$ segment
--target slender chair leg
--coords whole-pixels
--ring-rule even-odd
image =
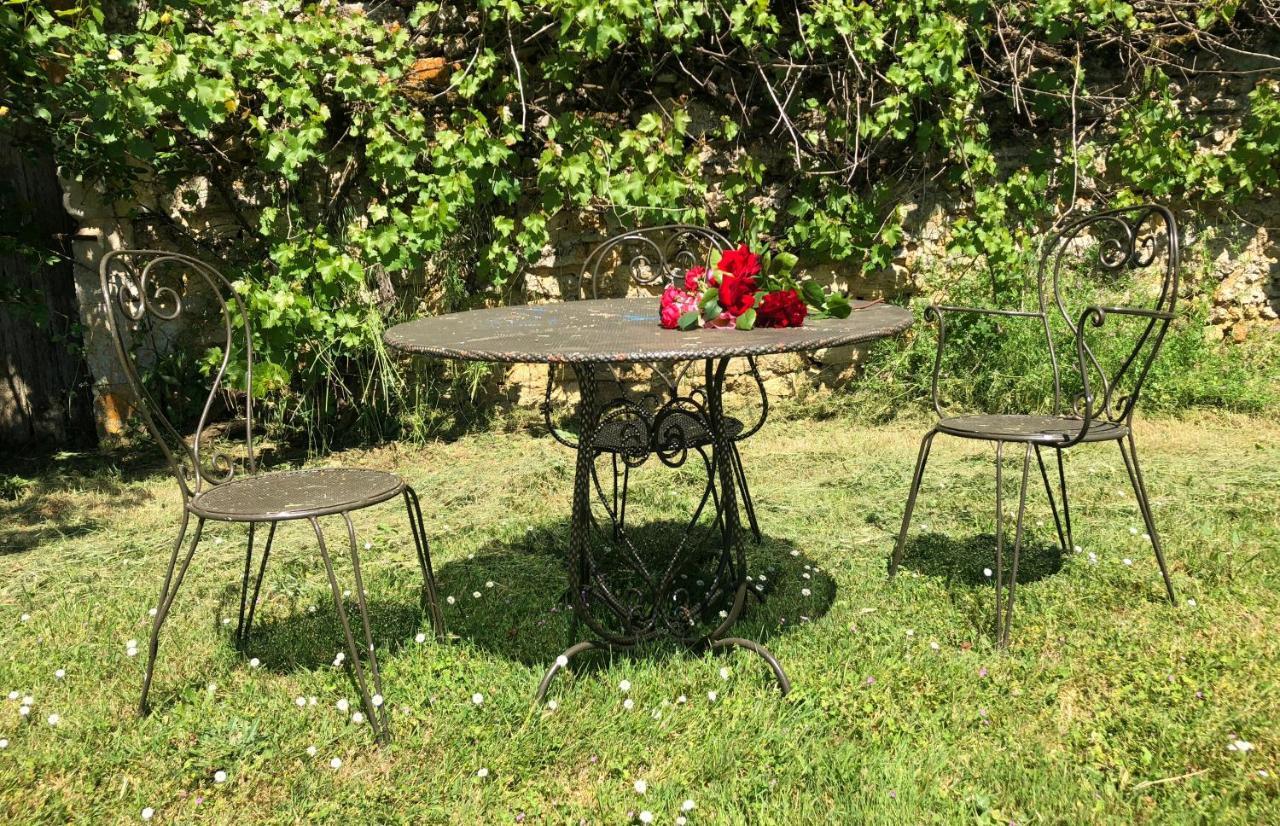
[[[256,522],[249,522],[248,536],[240,596],[239,612],[235,638],[238,645],[243,646],[244,640],[245,620],[249,586],[252,568],[252,561],[256,526]]]
[[[179,534],[174,543],[152,625],[149,642],[148,655],[138,713],[145,716],[149,712],[148,697],[158,650],[159,633],[191,561],[202,534],[204,519],[198,518],[196,529],[191,541],[190,547],[175,574],[179,551],[185,537],[190,515],[185,507]]]
[[[1064,467],[1064,450],[1055,450],[1056,456],[1063,513],[1065,524],[1067,545],[1074,548],[1067,484]]]
[[[374,707],[367,687],[364,668],[347,615],[343,600],[342,590],[338,583],[321,529],[315,517],[308,518],[316,536],[322,561],[330,584],[336,612],[343,631],[351,673],[362,700],[362,704],[366,711],[370,724],[379,740],[384,740],[385,733],[379,723],[378,718],[371,713]]]
[[[730,460],[736,476],[738,487],[741,492],[744,506],[752,534],[757,543],[762,542],[762,534],[758,524],[753,501],[750,493],[744,468],[739,450],[736,442],[730,441]]]
[[[1033,447],[1029,442],[1025,450],[1020,490],[1020,495],[1016,519],[1015,538],[1003,633],[998,644],[1005,648],[1008,644],[1015,601],[1015,596],[1020,554],[1024,533],[1024,520],[1031,455]]]
[[[1129,451],[1125,451],[1124,440],[1117,441],[1136,495],[1145,524],[1162,576],[1170,603],[1176,604],[1175,593],[1163,553],[1138,460],[1136,448],[1131,432],[1127,438]]]
[[[352,561],[357,601],[375,694],[380,698],[383,694],[383,687],[380,674],[367,606],[367,598],[363,584],[356,534],[349,513],[343,511],[342,515],[346,526],[349,542],[349,552]],[[384,732],[386,731],[387,717],[384,702],[380,699],[365,709],[371,721],[377,714]]]
[[[1003,478],[1002,471],[1004,442],[996,441],[996,478],[995,482],[996,498],[996,509],[995,532],[996,543],[995,566],[995,636],[998,646],[1002,636],[1003,627],[1002,622],[1003,553]]]
[[[247,644],[252,628],[260,593],[261,587],[267,566],[278,522],[272,521],[270,525],[266,544],[259,565],[258,571],[255,580],[251,598],[248,604],[247,615],[244,623],[242,635],[242,644]]]
[[[923,438],[920,446],[916,465],[899,535],[889,567],[889,578],[896,576],[905,547],[909,526],[930,451],[932,441],[938,432],[932,429]]]
[[[424,581],[425,608],[429,615],[437,641],[444,642],[446,638],[444,619],[439,605],[438,594],[430,556],[430,551],[419,501],[416,492],[413,488],[406,485],[404,496],[410,524]]]
[[[1040,445],[1036,444],[1034,448],[1038,465],[1052,513],[1063,556],[1069,554],[1069,547],[1063,527],[1063,523],[1060,517],[1052,488],[1043,459]]]
[[[256,523],[249,523],[249,532],[241,594],[239,617],[236,634],[236,640],[241,649],[248,643],[261,586],[278,522],[271,522],[267,542],[261,559],[250,599],[249,585],[254,545]]]

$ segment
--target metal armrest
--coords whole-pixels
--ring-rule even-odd
[[[925,309],[924,320],[937,322],[938,328],[938,340],[931,382],[931,394],[935,411],[940,418],[945,416],[940,404],[939,393],[939,381],[941,366],[941,361],[946,339],[946,314],[970,314],[1000,317],[1044,319],[1044,314],[1036,311],[1006,310],[931,304]]]

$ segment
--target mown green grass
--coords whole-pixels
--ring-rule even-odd
[[[419,488],[433,545],[452,641],[418,643],[417,573],[403,514],[391,505],[358,514],[364,559],[395,739],[384,748],[334,707],[339,698],[357,699],[346,675],[329,664],[341,644],[326,582],[306,526],[287,526],[278,538],[255,639],[244,656],[229,641],[245,534],[232,526],[212,527],[165,629],[149,719],[134,716],[144,659],[125,654],[129,638],[143,643],[178,512],[176,489],[161,473],[66,456],[26,480],[9,476],[0,510],[0,751],[0,817],[7,822],[138,822],[144,806],[155,808],[155,822],[513,822],[622,822],[644,810],[672,824],[686,798],[696,802],[688,823],[847,822],[1280,822],[1280,613],[1280,424],[1259,419],[1211,416],[1140,423],[1139,442],[1180,600],[1169,607],[1115,446],[1082,446],[1069,454],[1078,553],[1059,560],[1046,503],[1032,480],[1030,538],[1010,651],[991,649],[991,590],[981,572],[991,561],[993,452],[989,446],[940,438],[935,447],[903,576],[890,585],[884,576],[923,422],[868,428],[841,416],[820,421],[780,414],[744,450],[767,541],[749,553],[773,588],[765,604],[752,604],[738,630],[769,645],[790,672],[795,691],[781,700],[761,661],[744,652],[702,659],[661,645],[614,656],[588,655],[553,684],[554,712],[530,704],[543,669],[570,641],[560,597],[573,457],[549,439],[521,432],[471,435],[450,443],[338,455],[327,461],[394,468]],[[632,520],[668,516],[695,491],[695,475],[654,469],[639,477]],[[13,689],[36,700],[28,721],[5,695]],[[1018,463],[1011,454],[1006,476],[1011,511]],[[1234,738],[1253,743],[1249,753],[1228,749]],[[341,548],[341,521],[328,527]]]

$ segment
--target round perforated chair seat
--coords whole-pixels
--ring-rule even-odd
[[[235,479],[204,491],[192,498],[188,508],[196,515],[215,520],[249,522],[298,519],[337,513],[365,507],[393,498],[404,490],[404,481],[395,474],[376,470],[345,468],[321,468],[268,473]]]
[[[1044,415],[969,415],[942,419],[936,428],[941,432],[964,438],[1018,442],[1029,442],[1051,444],[1074,439],[1081,429],[1084,420],[1078,418]],[[1089,429],[1082,442],[1091,442],[1113,440],[1122,438],[1129,433],[1128,426],[1094,419],[1090,424]]]
[[[650,434],[651,444],[641,444],[646,430],[634,420],[616,419],[604,422],[597,432],[593,445],[596,450],[607,453],[620,453],[630,451],[650,451],[660,447],[665,448],[683,445],[690,448],[710,445],[712,441],[710,432],[698,417],[681,411],[676,411],[664,417],[660,425],[660,431]],[[733,440],[745,429],[742,420],[725,416],[724,423],[726,434]]]

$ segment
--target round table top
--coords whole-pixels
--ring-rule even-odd
[[[394,326],[384,334],[384,340],[393,349],[440,358],[509,363],[622,363],[690,360],[807,351],[868,341],[902,332],[912,324],[913,316],[906,308],[881,303],[852,302],[855,309],[846,319],[814,319],[797,328],[761,328],[745,331],[726,329],[669,330],[659,327],[657,297],[631,297],[490,308],[426,317]]]

